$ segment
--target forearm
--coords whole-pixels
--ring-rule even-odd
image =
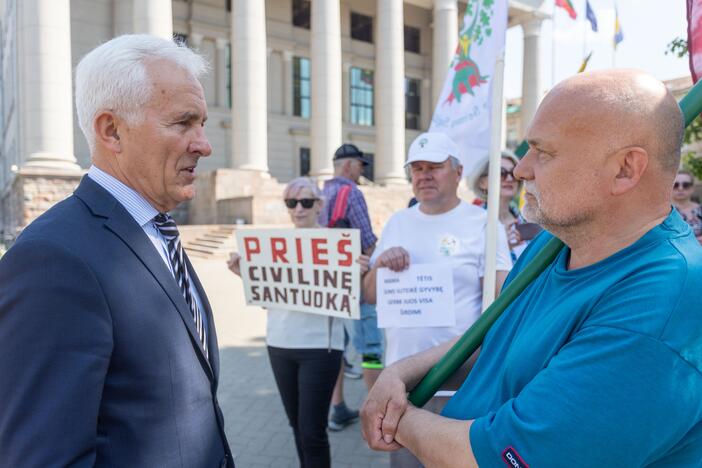
[[[363,284],[362,283],[363,302],[369,304],[376,304],[376,283],[377,267],[373,267],[363,276],[362,280]]]
[[[454,467],[461,468],[478,466],[471,449],[469,433],[472,421],[452,420],[411,406],[409,406],[400,420],[395,440],[408,449],[426,466],[437,467]]]

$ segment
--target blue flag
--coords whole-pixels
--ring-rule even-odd
[[[624,35],[623,37],[623,33],[619,20],[618,15],[618,11],[615,6],[615,31],[613,40],[615,50],[619,43],[623,41]]]
[[[591,28],[594,32],[597,32],[598,30],[597,20],[594,11],[591,6],[589,2],[589,0],[586,0],[586,17],[589,22],[590,22]]]

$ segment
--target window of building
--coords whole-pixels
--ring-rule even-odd
[[[404,25],[404,51],[420,54],[420,29],[415,27]]]
[[[405,78],[405,128],[408,129],[418,130],[420,126],[421,103],[420,94],[421,81],[417,79]]]
[[[226,75],[227,99],[228,108],[232,108],[232,88],[231,84],[232,80],[232,61],[231,44],[227,44],[225,50]]]
[[[373,41],[373,21],[372,17],[358,13],[351,12],[351,38],[362,41],[372,43]]]
[[[178,33],[173,33],[173,41],[178,44],[182,44],[186,46],[188,46],[188,39],[187,41],[188,36],[186,34]]]
[[[292,5],[292,21],[294,26],[303,28],[310,29],[310,18],[311,4],[310,0],[293,0]]]
[[[352,67],[350,70],[350,101],[351,123],[359,125],[372,126],[374,123],[374,100],[373,71]]]
[[[309,176],[310,172],[311,165],[310,158],[310,148],[304,147],[299,147],[299,162],[300,176]]]
[[[294,57],[293,62],[293,115],[305,118],[310,117],[310,66],[310,59],[302,57]]]
[[[368,153],[364,152],[363,155],[365,158],[369,160],[369,164],[363,167],[362,176],[370,181],[374,181],[374,153]]]

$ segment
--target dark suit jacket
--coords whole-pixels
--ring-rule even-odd
[[[216,394],[219,371],[219,354],[211,309],[201,285],[189,262],[190,274],[202,300],[208,321],[210,361],[206,360],[194,326],[192,315],[169,269],[139,225],[113,196],[86,176],[72,196],[52,208],[26,228],[14,245],[0,261],[0,467],[94,466],[129,467],[215,467],[233,465]]]

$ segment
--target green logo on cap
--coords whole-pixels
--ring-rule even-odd
[[[428,142],[429,141],[425,138],[422,138],[419,142],[419,144],[420,148],[424,148],[424,147]]]

